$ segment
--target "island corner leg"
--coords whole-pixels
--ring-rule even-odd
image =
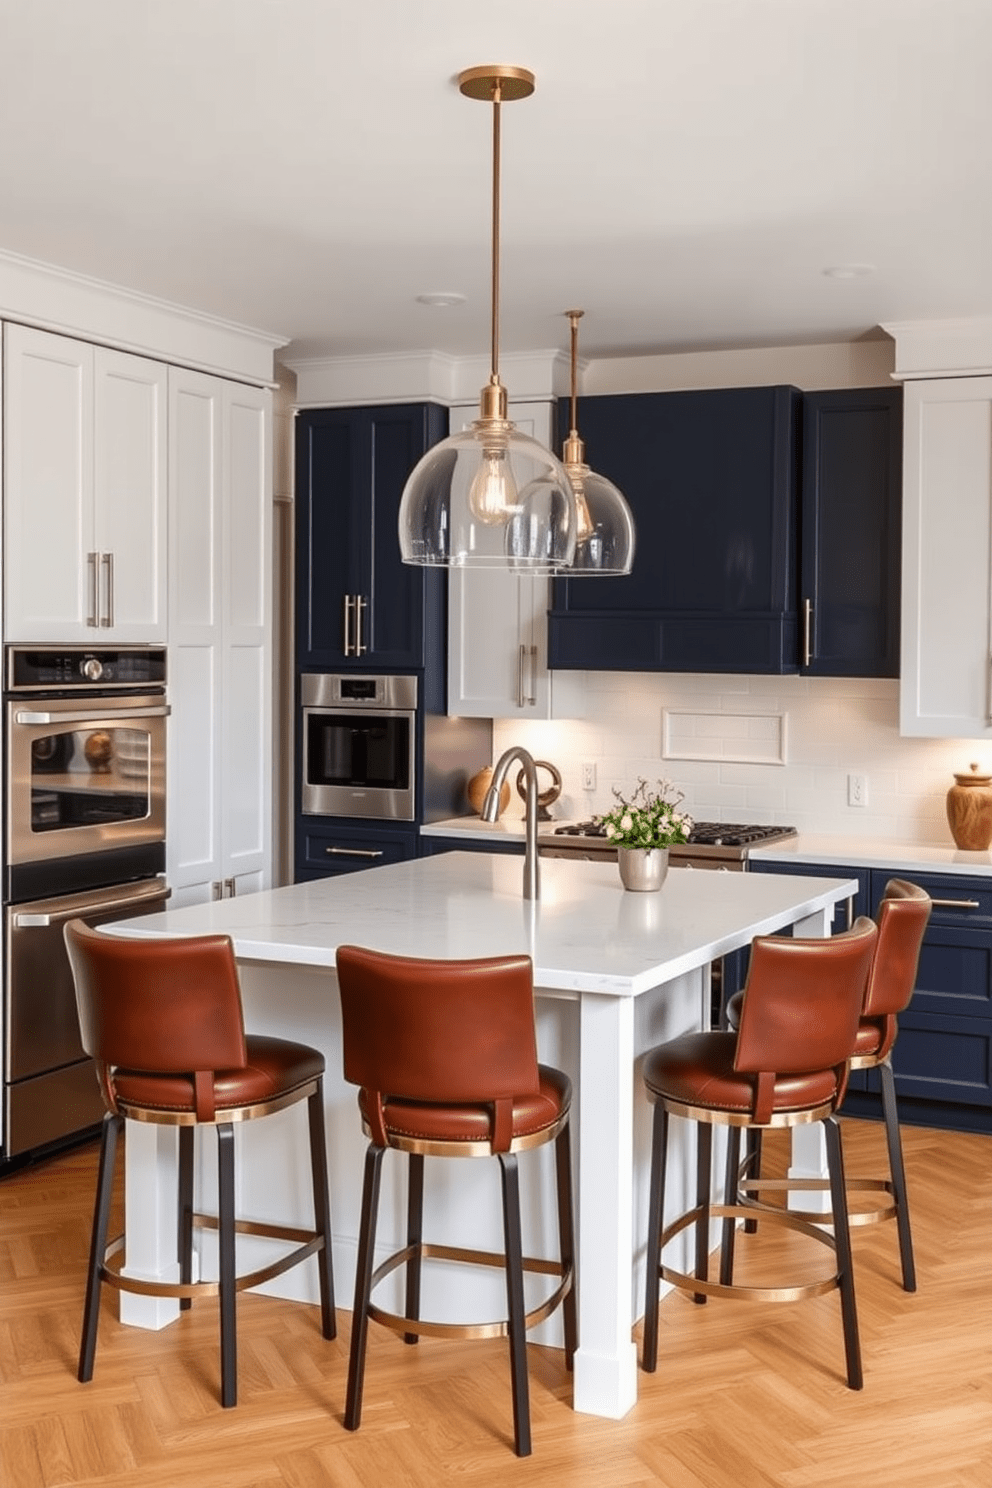
[[[830,1208],[827,1155],[822,1122],[793,1127],[791,1137],[791,1160],[787,1175],[790,1180],[815,1180],[825,1185],[821,1190],[798,1190],[788,1195],[788,1203],[790,1208],[828,1213]],[[833,906],[816,912],[795,924],[794,933],[796,937],[823,938],[830,935]]]
[[[637,1398],[637,1362],[632,1326],[634,1010],[632,998],[585,993],[580,1002],[580,1078],[578,1084],[578,1347],[574,1360],[574,1410],[619,1420],[633,1407]]]

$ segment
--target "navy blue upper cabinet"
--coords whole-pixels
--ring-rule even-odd
[[[898,677],[899,669],[902,424],[902,389],[896,387],[807,393],[804,398],[803,432],[801,620],[802,670],[811,675]]]
[[[434,404],[392,406],[311,410],[298,414],[296,436],[296,471],[297,659],[301,665],[335,669],[420,668],[426,664],[425,648],[444,646],[444,571],[419,568],[401,563],[397,532],[398,505],[407,476],[425,451],[447,434],[447,410]]]
[[[586,397],[578,401],[578,425],[592,469],[616,482],[630,504],[637,530],[634,570],[628,577],[555,580],[549,623],[549,663],[552,668],[757,673],[796,671],[798,664],[798,491],[801,394],[791,386]],[[559,413],[567,433],[568,403],[563,399]]]

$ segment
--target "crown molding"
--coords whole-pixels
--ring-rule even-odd
[[[992,316],[914,322],[908,321],[886,323],[881,327],[894,339],[896,348],[894,378],[900,380],[934,377],[960,377],[988,375],[992,370]]]
[[[279,362],[295,374],[297,381],[295,407],[306,408],[433,401],[449,406],[475,400],[490,377],[489,355],[456,358],[436,351],[382,356],[326,357],[280,357]],[[568,392],[570,371],[568,357],[559,349],[502,355],[499,367],[512,402],[551,400]]]
[[[0,249],[0,317],[139,354],[258,385],[272,386],[274,353],[288,338],[230,321]]]

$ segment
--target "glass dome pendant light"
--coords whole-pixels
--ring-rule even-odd
[[[508,416],[507,393],[499,379],[499,201],[501,104],[530,96],[534,89],[534,74],[520,67],[485,66],[468,69],[458,76],[459,89],[465,96],[493,104],[491,376],[481,393],[479,418],[467,428],[435,445],[416,465],[407,480],[400,502],[398,530],[402,561],[424,566],[509,568],[521,574],[546,575],[568,569],[574,558],[576,539],[576,500],[564,466],[551,451],[517,429]]]
[[[584,313],[581,309],[565,312],[571,324],[571,376],[570,431],[563,448],[563,463],[576,497],[577,515],[577,536],[575,557],[567,576],[583,577],[598,574],[613,576],[629,574],[633,563],[635,540],[633,519],[628,504],[619,489],[607,479],[593,472],[585,462],[584,444],[577,433],[577,356],[578,322]]]

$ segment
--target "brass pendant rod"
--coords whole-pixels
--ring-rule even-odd
[[[570,437],[574,439],[578,437],[577,432],[577,364],[578,322],[584,313],[581,309],[567,312],[571,327],[571,385],[570,408]]]
[[[493,83],[493,161],[492,184],[491,307],[491,383],[496,387],[499,383],[499,260],[500,226],[500,110],[502,91],[500,79],[496,78]]]

